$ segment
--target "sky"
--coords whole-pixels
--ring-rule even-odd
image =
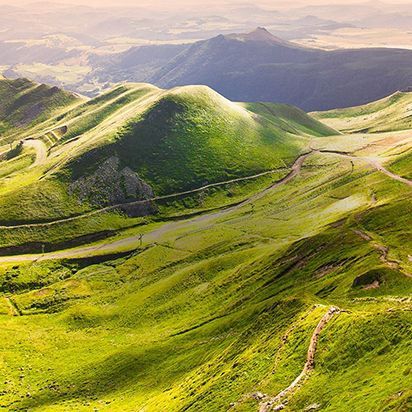
[[[45,3],[79,5],[95,7],[110,7],[121,8],[130,7],[144,9],[146,13],[172,13],[189,14],[195,11],[198,15],[203,13],[203,9],[206,14],[209,12],[219,15],[225,13],[227,8],[234,5],[255,5],[260,6],[267,10],[288,11],[305,6],[327,5],[327,6],[340,4],[344,5],[369,4],[375,8],[381,4],[390,5],[381,7],[387,10],[393,5],[397,4],[402,7],[407,3],[412,9],[412,0],[291,0],[207,0],[205,3],[200,0],[0,0],[0,4],[12,6],[22,6],[28,11],[38,11],[38,3]]]
[[[130,6],[150,8],[175,8],[189,6],[195,6],[199,9],[199,0],[137,0],[51,0],[47,1],[53,3],[79,4],[93,6]],[[368,2],[368,1],[352,0],[296,0],[292,2],[283,0],[252,0],[248,1],[236,0],[208,0],[207,4],[210,5],[212,3],[222,5],[240,4],[243,3],[256,4],[273,8],[285,6],[295,6],[314,5],[325,4],[329,5],[334,4],[363,4]],[[0,4],[8,4],[18,6],[36,2],[33,0],[0,0]],[[390,4],[412,4],[412,0],[384,0],[383,3]],[[378,1],[369,1],[372,5],[380,2]]]

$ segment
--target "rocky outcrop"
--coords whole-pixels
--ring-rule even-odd
[[[88,202],[95,206],[102,207],[131,202],[150,199],[154,197],[153,189],[133,171],[127,167],[121,169],[118,156],[112,156],[102,163],[92,175],[82,177],[70,184],[69,189],[69,194],[77,196],[80,202]]]

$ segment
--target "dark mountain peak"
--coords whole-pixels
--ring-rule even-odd
[[[277,37],[270,33],[267,29],[262,27],[259,27],[251,32],[242,34],[232,34],[225,37],[240,41],[247,41],[262,42],[274,44],[286,46],[291,44],[283,39]]]
[[[271,34],[266,28],[262,27],[257,27],[255,30],[247,34],[246,35],[245,37],[250,40],[267,41],[274,41],[278,42],[278,41],[282,42],[283,40],[280,39]]]

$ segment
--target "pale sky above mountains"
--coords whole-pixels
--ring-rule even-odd
[[[171,9],[181,7],[195,6],[199,9],[199,1],[195,0],[175,0],[172,2],[165,0],[104,0],[51,0],[50,3],[56,3],[77,4],[93,6],[133,6],[137,7]],[[256,0],[252,1],[226,0],[208,0],[208,7],[212,4],[223,6],[228,5],[251,4],[260,5],[272,8],[283,7],[293,7],[311,5],[352,4],[365,4],[369,1],[349,0],[298,0],[293,3],[281,0]],[[19,6],[38,2],[27,0],[0,0],[0,4],[7,4]],[[380,3],[391,4],[412,4],[412,0],[386,0]],[[380,2],[370,1],[369,3],[375,5]]]

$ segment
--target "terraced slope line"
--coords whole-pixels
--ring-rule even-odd
[[[339,308],[331,306],[325,315],[321,318],[312,335],[307,354],[306,362],[302,371],[290,385],[274,397],[270,397],[264,396],[265,400],[259,405],[259,412],[267,412],[275,410],[280,410],[284,408],[284,405],[280,403],[282,399],[296,388],[310,373],[314,369],[315,363],[314,361],[317,349],[317,346],[320,334],[333,317],[341,312]]]
[[[2,129],[0,140],[6,142],[21,140],[21,135],[24,131],[44,123],[49,119],[54,117],[84,101],[84,98],[74,93],[65,91],[61,89],[43,84],[39,84],[26,79],[12,79],[0,78],[0,125]]]

